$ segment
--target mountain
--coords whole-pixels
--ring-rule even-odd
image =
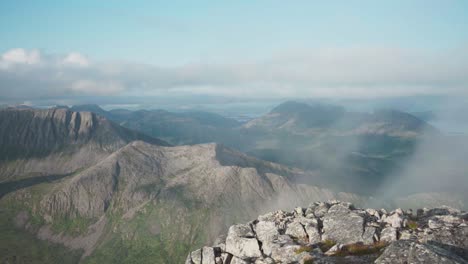
[[[280,208],[288,209],[297,204],[305,205],[314,200],[340,199],[362,204],[379,202],[365,196],[330,187],[327,182],[329,175],[325,175],[320,171],[305,171],[255,158],[221,144],[216,143],[178,146],[169,146],[164,142],[125,128],[99,115],[88,112],[76,112],[66,109],[35,110],[31,109],[5,109],[1,114],[3,147],[21,148],[13,155],[6,151],[0,169],[2,176],[0,183],[0,254],[2,262],[73,263],[182,263],[187,253],[203,245],[211,243],[232,224],[249,220],[261,213]],[[145,116],[146,112],[126,112],[131,115],[136,113]],[[355,179],[351,178],[344,184],[351,185]],[[414,204],[420,199],[413,199]]]
[[[120,124],[125,127],[144,133],[153,137],[161,138],[174,145],[195,144],[214,142],[225,143],[239,137],[233,129],[240,126],[240,123],[234,119],[224,117],[213,113],[198,111],[176,113],[163,110],[142,110],[132,111],[124,109],[117,109],[106,111],[96,105],[77,105],[70,108],[73,110],[87,111],[95,113],[108,119]]]
[[[290,101],[279,105],[266,114],[243,124],[231,119],[214,114],[202,112],[173,113],[161,110],[147,110],[131,111],[122,109],[118,110],[105,111],[95,106],[76,106],[79,108],[94,111],[110,118],[121,125],[164,140],[175,145],[180,145],[216,142],[241,151],[257,158],[307,170],[318,171],[325,176],[320,183],[328,183],[329,188],[337,188],[352,192],[357,192],[368,195],[381,186],[392,173],[401,169],[414,152],[419,141],[424,135],[436,133],[436,129],[410,114],[393,110],[381,110],[370,113],[349,112],[338,106],[319,104],[309,104]],[[308,184],[309,180],[304,178],[303,182]]]
[[[347,112],[344,108],[332,105],[314,104],[312,105],[304,103],[290,101],[279,105],[262,117],[254,119],[243,126],[247,129],[274,131],[286,131],[295,134],[314,134],[322,132],[325,128],[327,133],[332,133],[338,135],[373,135],[404,136],[406,137],[415,136],[421,133],[434,130],[430,125],[410,114],[394,110],[379,110],[373,113],[367,113]]]
[[[351,192],[370,193],[384,183],[392,173],[401,169],[415,151],[417,145],[423,136],[437,133],[436,129],[425,122],[407,113],[391,110],[381,110],[370,113],[349,112],[340,107],[320,104],[309,104],[297,102],[285,102],[275,108],[269,113],[244,124],[242,128],[244,134],[253,135],[248,148],[242,149],[247,153],[258,158],[308,170],[320,171],[321,175],[327,175],[327,179],[331,186],[341,188]]]
[[[80,112],[91,112],[97,114],[110,120],[113,118],[113,115],[107,111],[103,109],[98,105],[94,104],[85,104],[81,105],[73,105],[70,109],[71,111]]]
[[[160,145],[168,145],[168,143],[122,127],[94,113],[88,112],[76,112],[66,109],[28,109],[9,108],[0,110],[0,179],[3,180],[11,176],[22,177],[49,174],[66,174],[88,166],[114,151],[135,140],[141,140]]]
[[[240,263],[244,264],[257,263],[372,263],[380,264],[393,263],[468,263],[468,213],[447,207],[417,210],[417,214],[399,209],[392,211],[355,208],[352,204],[338,201],[329,202],[316,202],[305,208],[298,207],[293,212],[278,211],[267,213],[250,222],[231,226],[226,236],[221,237],[214,246],[201,248],[190,253],[187,257],[185,264],[219,263],[223,264]]]
[[[254,129],[259,129],[271,131],[280,130],[286,130],[293,131],[296,129],[304,129],[316,127],[322,128],[331,126],[344,116],[345,110],[341,107],[325,105],[311,105],[292,101],[288,101],[279,105],[273,109],[267,114],[259,118],[254,119],[245,124],[243,128]]]
[[[288,207],[292,204],[300,204],[310,200],[339,198],[363,203],[366,198],[353,194],[333,191],[319,186],[294,183],[295,179],[303,177],[314,178],[315,174],[256,159],[218,144],[209,144],[171,147],[159,140],[150,138],[121,127],[97,115],[87,112],[75,112],[64,109],[34,110],[14,110],[8,109],[1,118],[10,130],[2,130],[4,136],[13,142],[21,142],[22,151],[16,159],[7,155],[8,171],[3,167],[0,171],[5,175],[0,184],[0,253],[2,262],[69,263],[126,263],[130,262],[147,263],[181,263],[191,249],[211,242],[231,224],[251,218],[264,208]],[[126,142],[140,137],[146,140]]]

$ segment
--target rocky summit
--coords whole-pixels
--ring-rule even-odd
[[[468,213],[448,207],[428,209],[420,209],[416,211],[397,209],[392,211],[356,208],[350,203],[335,201],[328,202],[316,202],[305,208],[298,207],[293,212],[277,211],[265,214],[250,222],[231,226],[226,236],[218,238],[213,247],[204,247],[190,253],[187,257],[185,264],[243,264],[252,263],[256,264],[277,263],[381,263],[468,263]]]

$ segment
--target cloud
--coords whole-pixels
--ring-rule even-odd
[[[87,58],[81,54],[76,52],[71,52],[73,53],[69,53],[63,60],[64,63],[67,64],[71,65],[75,65],[83,67],[89,66],[90,63],[89,62]]]
[[[74,52],[65,55],[55,54],[42,54],[36,50],[13,49],[4,53],[0,61],[0,97],[9,99],[58,98],[62,96],[99,95],[136,95],[140,96],[192,94],[240,97],[282,98],[289,97],[385,97],[415,95],[467,95],[468,79],[468,53],[466,49],[454,50],[439,53],[389,48],[344,48],[342,49],[318,49],[298,51],[291,53],[278,54],[266,60],[183,65],[176,67],[159,67],[154,65],[123,62],[92,62],[84,55]]]
[[[88,80],[78,80],[71,85],[71,90],[72,90],[79,93],[93,93],[97,95],[102,95],[113,94],[118,93],[124,90],[123,86],[120,83],[116,82],[108,81],[110,82],[99,82]]]
[[[12,49],[6,52],[2,55],[2,62],[5,64],[36,64],[40,62],[41,58],[40,53],[38,50],[33,50],[29,51],[19,48],[15,48],[17,49]]]

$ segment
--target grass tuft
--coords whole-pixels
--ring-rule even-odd
[[[300,254],[304,252],[311,252],[313,249],[314,248],[310,245],[305,245],[307,246],[302,246],[294,251],[296,254]]]
[[[319,248],[320,248],[322,252],[326,252],[333,247],[336,243],[336,242],[332,240],[327,239],[319,243]]]
[[[418,223],[416,221],[410,220],[409,220],[407,224],[408,228],[413,229],[411,230],[416,230],[418,227]]]
[[[357,243],[345,245],[342,249],[334,254],[334,256],[347,256],[351,255],[356,256],[369,255],[378,253],[384,248],[388,245],[386,242],[381,241],[370,245],[366,245],[362,243]]]

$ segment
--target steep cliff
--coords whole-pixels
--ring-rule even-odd
[[[36,175],[66,174],[91,165],[134,140],[141,140],[160,145],[169,145],[165,142],[122,127],[96,114],[89,112],[74,112],[67,109],[54,108],[50,109],[29,109],[7,108],[0,111],[0,179],[38,176]]]

